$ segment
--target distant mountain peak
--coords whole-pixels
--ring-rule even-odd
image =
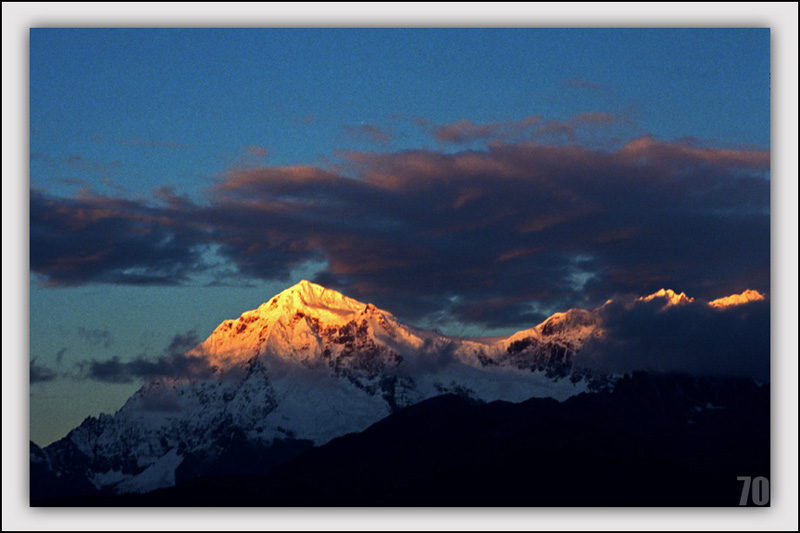
[[[735,294],[717,299],[709,302],[708,305],[712,307],[721,308],[726,308],[744,304],[753,301],[765,300],[765,296],[757,291],[748,289],[740,294]]]
[[[664,308],[676,305],[682,305],[694,302],[694,298],[687,297],[687,295],[683,292],[677,293],[671,289],[665,289],[663,288],[658,291],[650,295],[643,297],[637,299],[644,302],[651,301],[657,298],[666,300]]]
[[[423,341],[415,337],[408,328],[402,328],[391,313],[346,296],[336,291],[308,281],[303,280],[272,297],[256,309],[244,312],[239,318],[223,321],[208,338],[189,354],[206,358],[214,366],[225,371],[257,357],[265,356],[306,365],[328,364],[331,354],[336,355],[343,349],[357,350],[356,344],[349,346],[346,340],[358,333],[360,343],[377,335],[379,345],[388,337],[395,340],[401,329],[409,331],[406,340],[415,351]]]

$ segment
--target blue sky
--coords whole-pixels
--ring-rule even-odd
[[[533,114],[563,122],[580,113],[604,111],[629,119],[633,130],[667,140],[689,136],[716,145],[769,147],[769,30],[549,30],[499,29],[291,30],[45,29],[31,31],[31,119],[32,185],[63,193],[74,192],[60,179],[83,179],[101,192],[116,192],[103,178],[136,194],[167,185],[190,195],[212,183],[215,176],[236,163],[257,162],[260,147],[270,165],[324,162],[349,149],[441,148],[413,121],[420,118],[439,125],[463,119],[478,123],[520,120]],[[376,143],[352,130],[368,124],[391,136],[390,142]]]
[[[253,308],[301,278],[309,278],[385,308],[405,320],[457,334],[498,334],[530,327],[555,310],[596,305],[617,294],[654,292],[663,285],[707,299],[752,288],[769,293],[770,32],[765,29],[602,30],[518,29],[474,30],[142,30],[41,29],[30,32],[31,339],[31,438],[42,445],[60,436],[87,416],[115,410],[141,382],[103,382],[86,375],[91,361],[161,357],[175,337],[204,339],[218,323]]]

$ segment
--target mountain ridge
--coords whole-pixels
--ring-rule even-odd
[[[235,319],[223,321],[207,339],[187,352],[185,356],[209,363],[207,374],[149,380],[114,414],[87,419],[64,438],[31,454],[44,476],[74,480],[84,492],[88,483],[99,492],[146,492],[212,473],[222,464],[236,463],[231,450],[248,450],[268,464],[340,436],[361,431],[399,409],[448,392],[471,400],[520,402],[533,397],[547,397],[561,401],[584,392],[613,388],[614,376],[597,376],[577,369],[573,363],[586,341],[605,336],[600,310],[574,309],[554,315],[532,328],[495,340],[454,338],[402,324],[390,313],[304,280]],[[672,297],[665,290],[652,298]]]
[[[43,503],[47,505],[120,506],[559,506],[699,505],[740,506],[741,484],[736,477],[744,471],[753,476],[769,476],[769,386],[733,379],[714,380],[673,375],[655,376],[637,373],[621,379],[613,391],[577,395],[563,402],[537,397],[519,403],[471,401],[453,394],[440,395],[399,410],[358,433],[341,436],[324,445],[308,449],[263,474],[251,472],[215,474],[142,495],[76,497]]]

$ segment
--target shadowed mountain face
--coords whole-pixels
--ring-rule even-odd
[[[732,387],[757,404],[763,390],[747,379],[730,380],[671,376],[667,386],[655,378],[622,379],[614,364],[629,368],[638,355],[625,349],[647,350],[630,332],[649,331],[667,340],[687,334],[720,333],[712,344],[704,342],[676,344],[668,359],[656,352],[640,360],[671,368],[685,358],[723,364],[742,345],[738,358],[757,361],[768,343],[739,343],[723,335],[753,323],[768,326],[768,305],[757,298],[739,298],[717,307],[666,291],[625,303],[607,304],[591,311],[575,309],[553,315],[537,326],[497,340],[452,338],[402,324],[392,314],[304,280],[235,320],[225,320],[206,340],[183,355],[187,375],[150,380],[116,414],[87,419],[64,438],[43,449],[31,445],[31,496],[34,503],[69,498],[145,493],[213,477],[220,482],[241,475],[279,476],[284,464],[334,452],[346,462],[355,459],[357,474],[336,471],[337,479],[355,479],[372,468],[359,460],[370,455],[383,472],[402,466],[390,479],[451,468],[443,479],[459,479],[450,492],[464,498],[460,468],[472,473],[481,461],[448,463],[452,458],[487,455],[498,469],[503,461],[491,448],[516,461],[536,455],[542,473],[553,466],[542,458],[555,457],[570,466],[598,454],[618,466],[632,460],[638,473],[680,460],[677,450],[701,450],[721,434],[732,439],[739,426],[727,425],[724,413],[736,413],[755,426],[768,422],[769,409],[750,421],[747,404],[737,403]],[[355,505],[394,505],[372,499],[390,489],[377,487],[378,478],[357,479],[359,486],[342,493],[323,478],[302,489],[314,469],[287,481],[271,496],[268,488],[256,492],[262,505],[303,505],[318,492],[320,500],[363,494]],[[375,428],[398,425],[404,416],[413,416],[407,428],[387,441],[356,453],[340,449],[337,438],[353,434],[370,442],[382,434]],[[464,401],[423,408],[421,403],[449,393]],[[514,487],[514,463],[507,463],[508,472],[490,482]],[[672,451],[662,448],[675,435],[688,437],[697,434],[698,446],[680,440]],[[411,505],[446,505],[442,502],[401,500]],[[443,481],[431,481],[412,492],[419,494]],[[515,505],[551,505],[518,501]],[[541,493],[536,501],[551,502]],[[463,419],[464,427],[449,425]]]
[[[504,402],[480,403],[454,395],[440,396],[403,409],[357,434],[348,435],[308,451],[263,476],[218,476],[198,479],[178,487],[144,494],[59,501],[64,505],[212,506],[216,505],[283,506],[738,506],[743,491],[739,476],[769,477],[769,386],[742,380],[717,380],[639,374],[619,380],[613,392],[583,394],[561,402],[550,399],[533,399],[517,404]]]

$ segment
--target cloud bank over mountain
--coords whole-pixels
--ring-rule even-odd
[[[715,307],[699,300],[670,306],[668,296],[649,300],[640,300],[631,304],[612,302],[599,309],[604,336],[590,338],[584,346],[577,363],[595,371],[621,374],[636,371],[645,371],[659,373],[682,373],[699,376],[734,377],[752,378],[765,382],[770,382],[770,303],[763,298],[723,308]]]
[[[210,251],[242,276],[268,280],[287,279],[291,271],[308,262],[325,265],[314,280],[391,309],[407,321],[441,314],[486,327],[537,322],[553,311],[576,306],[594,306],[617,294],[646,294],[663,287],[677,287],[706,300],[750,288],[769,293],[769,151],[710,148],[642,137],[613,152],[576,146],[490,141],[487,149],[446,153],[420,149],[385,153],[349,152],[341,164],[328,166],[266,166],[229,169],[200,203],[162,187],[150,198],[108,197],[85,191],[74,197],[56,197],[38,189],[31,192],[31,269],[52,287],[97,283],[169,285],[205,282],[217,267]]]

